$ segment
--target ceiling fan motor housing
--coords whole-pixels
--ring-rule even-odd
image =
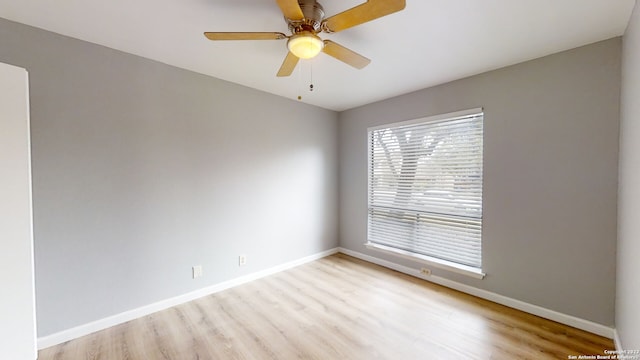
[[[296,34],[302,31],[309,31],[315,33],[320,32],[321,24],[325,14],[322,5],[315,0],[298,0],[299,5],[304,15],[304,19],[298,20],[286,19],[290,31],[294,34]]]

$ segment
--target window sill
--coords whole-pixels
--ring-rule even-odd
[[[391,247],[368,242],[364,245],[370,249],[406,258],[428,264],[435,267],[465,275],[478,279],[483,279],[487,275],[480,270],[472,267],[455,263],[448,261],[414,253],[398,249]]]

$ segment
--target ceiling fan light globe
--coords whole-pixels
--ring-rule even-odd
[[[323,50],[324,44],[322,40],[317,36],[311,33],[303,33],[292,36],[289,40],[287,44],[289,51],[297,57],[304,59],[308,59],[312,58],[316,56]]]

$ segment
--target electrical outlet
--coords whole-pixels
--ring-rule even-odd
[[[431,274],[431,270],[427,268],[421,268],[420,271],[421,274],[426,276],[430,276]]]
[[[243,266],[246,265],[247,261],[247,256],[243,254],[238,256],[238,262],[239,266]]]
[[[192,273],[193,279],[195,279],[203,276],[203,272],[202,267],[201,265],[197,265],[192,267]]]

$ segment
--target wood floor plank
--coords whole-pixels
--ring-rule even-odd
[[[341,254],[337,254],[298,267],[98,332],[40,351],[39,360],[161,360],[254,359],[474,359],[480,360],[525,359],[567,359],[569,355],[598,355],[614,347],[611,340],[465,294]]]

